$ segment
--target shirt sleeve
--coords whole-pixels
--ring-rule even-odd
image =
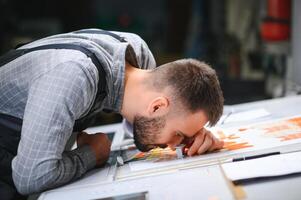
[[[156,68],[156,62],[154,57],[147,44],[141,39],[142,40],[141,45],[141,67],[144,69],[151,69]]]
[[[68,140],[71,135],[75,119],[79,118],[89,107],[93,101],[93,95],[95,91],[95,82],[83,69],[81,62],[69,61],[60,64],[34,81],[30,88],[24,115],[23,120],[22,132],[17,155],[14,159],[12,165],[14,182],[18,190],[22,194],[28,194],[56,187],[80,177],[88,170],[94,167],[96,163],[96,158],[91,148],[87,146],[70,151],[63,151]]]
[[[127,39],[134,49],[136,54],[139,67],[143,69],[151,69],[156,68],[156,62],[154,57],[146,42],[142,39],[139,35],[131,33],[126,33],[126,35],[124,35]]]

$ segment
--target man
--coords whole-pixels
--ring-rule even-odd
[[[1,160],[0,196],[10,200],[15,197],[15,190],[24,195],[38,192],[65,184],[80,177],[86,172],[96,166],[101,166],[107,161],[110,151],[110,142],[107,136],[101,132],[90,136],[82,131],[88,127],[95,114],[103,110],[120,113],[126,120],[133,124],[135,145],[142,151],[147,151],[157,146],[174,148],[177,144],[184,143],[190,146],[187,154],[191,156],[222,148],[223,143],[214,137],[210,132],[203,128],[208,121],[211,126],[215,124],[221,116],[223,107],[223,97],[215,71],[204,63],[191,59],[180,60],[163,65],[157,68],[153,57],[145,42],[136,34],[117,32],[111,32],[95,29],[88,29],[69,33],[51,36],[25,45],[7,55],[0,60],[0,127],[0,152]],[[71,151],[65,151],[65,145],[73,132],[79,132],[77,142],[78,148]]]

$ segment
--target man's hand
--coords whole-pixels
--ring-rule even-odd
[[[107,135],[103,133],[90,134],[84,133],[86,132],[82,132],[78,134],[77,139],[77,143],[78,147],[84,146],[85,145],[89,145],[92,149],[94,152],[96,156],[96,165],[98,166],[102,166],[108,160],[110,152],[111,142],[107,136]]]
[[[209,152],[223,148],[224,142],[215,137],[212,133],[204,128],[203,128],[195,135],[193,141],[191,141],[191,145],[188,150],[187,155],[190,156],[198,154],[203,154],[201,153]]]

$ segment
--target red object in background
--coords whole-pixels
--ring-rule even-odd
[[[261,27],[261,35],[264,40],[269,41],[282,41],[287,40],[290,38],[290,34],[291,30],[290,25],[286,24],[279,23],[275,22],[264,22]]]
[[[289,20],[291,15],[291,1],[289,0],[268,0],[268,6],[267,8],[268,12],[268,16],[271,17],[279,19]]]
[[[123,13],[125,14],[120,15],[118,19],[119,25],[125,28],[127,28],[131,25],[132,21],[132,19],[127,13]]]
[[[270,41],[281,41],[288,40],[290,37],[291,29],[290,25],[291,11],[291,1],[289,0],[268,0],[267,9],[267,16],[264,20],[263,24],[261,26],[261,36],[263,40]]]

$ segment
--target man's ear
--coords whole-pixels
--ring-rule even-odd
[[[169,100],[165,97],[159,96],[161,97],[156,97],[156,98],[152,100],[148,107],[148,113],[150,116],[151,117],[155,117],[164,115],[168,113],[169,109]]]

